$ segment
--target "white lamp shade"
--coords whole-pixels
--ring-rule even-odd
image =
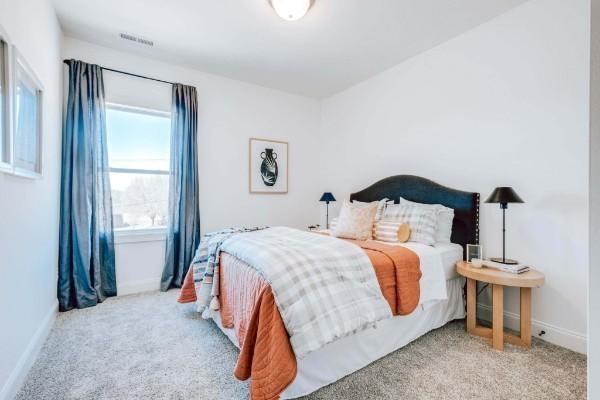
[[[310,7],[311,0],[271,0],[271,3],[276,12],[281,18],[285,20],[292,21],[297,20],[303,17],[307,12]]]

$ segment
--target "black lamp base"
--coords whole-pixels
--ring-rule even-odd
[[[504,264],[510,265],[514,265],[518,264],[518,261],[510,259],[505,259],[498,257],[494,258],[490,258],[491,261]]]

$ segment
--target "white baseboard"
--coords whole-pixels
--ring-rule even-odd
[[[532,319],[532,335],[562,347],[581,353],[586,354],[587,350],[587,343],[586,336],[579,333],[575,332],[559,327],[540,321]],[[518,314],[504,310],[504,323],[507,328],[518,331],[520,327],[520,316]],[[477,303],[477,318],[487,321],[491,321],[492,317],[492,307],[485,304]],[[541,336],[538,335],[542,330],[546,332]]]
[[[37,358],[42,347],[53,325],[58,309],[58,301],[55,301],[51,307],[33,336],[4,385],[0,391],[0,400],[9,400],[14,398],[26,379],[28,373]]]
[[[129,283],[121,284],[117,284],[117,295],[120,296],[151,291],[160,290],[160,279],[150,279],[148,280],[140,281]]]

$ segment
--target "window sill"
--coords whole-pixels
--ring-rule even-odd
[[[117,244],[133,243],[150,242],[160,242],[165,241],[166,237],[167,229],[163,227],[163,228],[134,229],[114,230],[114,243]]]

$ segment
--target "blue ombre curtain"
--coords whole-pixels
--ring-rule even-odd
[[[58,293],[60,311],[93,306],[107,297],[116,295],[115,263],[111,195],[108,166],[103,75],[100,67],[79,61],[69,60],[68,100],[62,140],[62,156]]]
[[[197,158],[197,95],[196,88],[179,84],[174,84],[172,90],[171,160],[170,166],[168,230],[167,234],[165,262],[161,283],[161,290],[165,291],[172,287],[181,287],[181,286],[200,240],[200,227]]]

